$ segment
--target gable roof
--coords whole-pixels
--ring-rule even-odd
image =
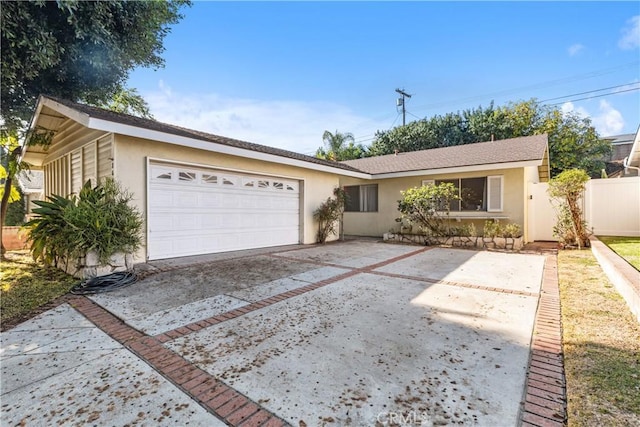
[[[544,158],[548,143],[547,134],[476,143],[379,156],[346,161],[342,163],[373,175],[403,172],[438,170],[485,165],[489,168],[499,164],[530,162],[538,166]]]
[[[286,150],[253,143],[193,130],[178,126],[108,110],[50,96],[42,96],[38,100],[39,107],[34,118],[34,123],[43,105],[64,115],[71,115],[73,119],[90,128],[110,131],[121,134],[135,136],[126,129],[143,129],[162,134],[175,136],[222,145],[238,149],[298,161],[298,166],[315,165],[361,174],[359,170],[351,166],[337,162],[322,159]],[[107,124],[117,125],[112,130]],[[61,123],[61,119],[57,123]]]
[[[547,151],[547,135],[541,135],[478,143],[373,157],[340,162],[325,160],[290,151],[216,135],[116,112],[49,96],[41,96],[31,126],[39,125],[54,131],[68,118],[88,128],[98,130],[239,156],[365,179],[465,171],[488,169],[499,169],[542,165]],[[37,146],[24,151],[28,155],[44,155]]]

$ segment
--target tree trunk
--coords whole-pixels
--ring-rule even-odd
[[[7,176],[5,180],[4,187],[4,192],[0,204],[0,259],[5,259],[6,250],[2,241],[2,235],[3,237],[2,229],[4,226],[10,193],[13,181],[12,177]]]

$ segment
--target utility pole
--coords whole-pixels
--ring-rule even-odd
[[[405,127],[406,119],[405,96],[407,98],[411,98],[411,95],[405,92],[404,89],[396,89],[395,91],[401,95],[402,97],[397,99],[397,106],[402,106],[403,124]]]

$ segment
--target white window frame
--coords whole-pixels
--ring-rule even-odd
[[[487,194],[487,205],[486,212],[504,212],[504,175],[492,175],[490,176],[486,176]],[[498,186],[499,196],[499,206],[493,206],[491,203],[493,194],[492,187],[492,182]],[[428,179],[421,182],[423,186],[428,185],[435,185],[435,179]],[[467,178],[440,178],[443,179],[458,179],[459,181]],[[454,211],[457,212],[465,212],[463,211]]]
[[[492,176],[487,176],[487,212],[502,212],[504,209],[504,179],[503,175],[494,175]],[[499,191],[499,206],[492,206],[493,194],[494,189],[491,183],[492,181],[498,185],[499,187],[497,191]]]

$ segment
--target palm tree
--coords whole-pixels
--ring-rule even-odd
[[[355,145],[355,140],[353,134],[349,132],[345,133],[341,133],[337,131],[334,133],[325,130],[322,137],[325,146],[318,149],[316,153],[316,157],[334,161],[351,160],[351,159],[360,158],[365,148],[360,145]]]

